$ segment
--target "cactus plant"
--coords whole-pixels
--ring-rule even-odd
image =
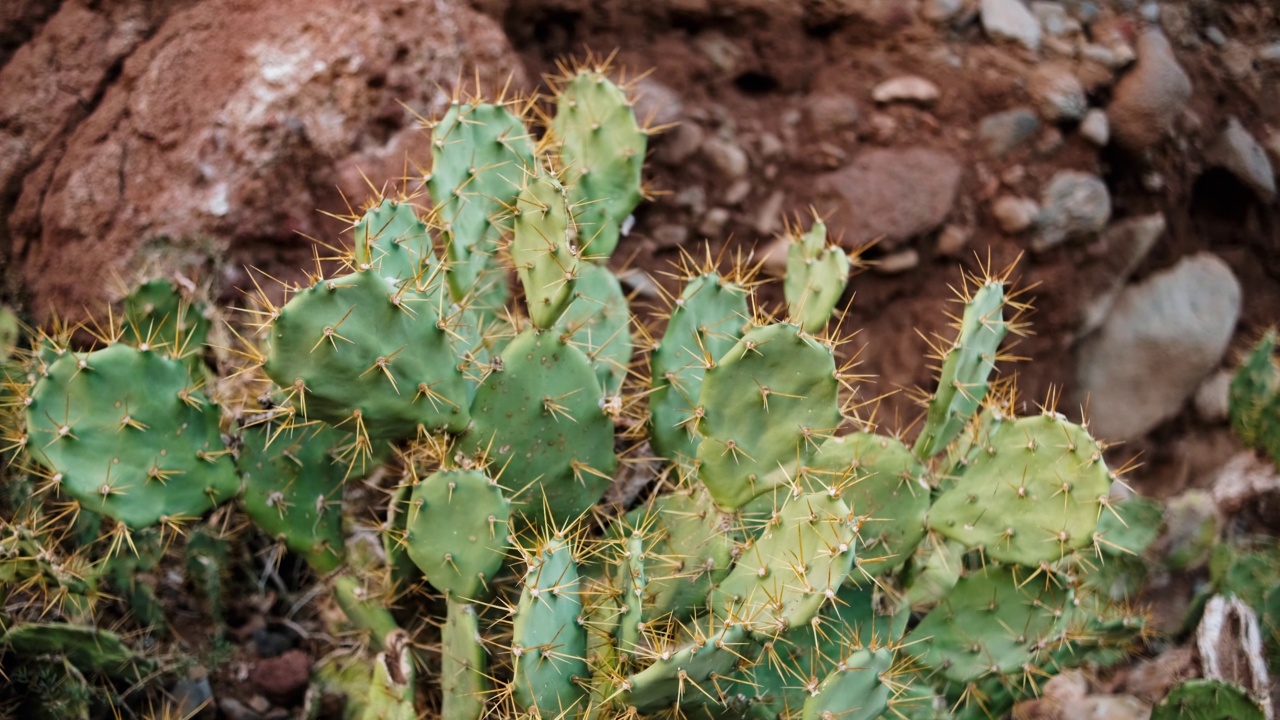
[[[849,257],[840,248],[828,246],[826,224],[816,219],[808,232],[794,235],[788,251],[784,291],[790,316],[805,332],[814,333],[821,331],[829,321],[831,314],[844,291],[851,268]]]
[[[1261,720],[1265,717],[1262,708],[1243,689],[1222,681],[1212,680],[1190,680],[1176,687],[1152,710],[1152,720]]]

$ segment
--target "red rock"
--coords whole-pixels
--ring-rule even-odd
[[[211,0],[173,14],[124,61],[122,71],[84,121],[75,124],[77,108],[88,104],[106,76],[101,71],[127,52],[130,42],[108,17],[97,17],[83,2],[71,2],[0,73],[0,99],[33,93],[14,66],[47,65],[40,82],[53,107],[32,119],[40,132],[16,139],[13,124],[0,123],[0,149],[20,148],[24,166],[31,166],[9,219],[10,239],[34,312],[80,316],[85,307],[99,308],[115,274],[127,279],[144,260],[215,257],[232,275],[251,262],[268,271],[295,273],[307,262],[311,244],[299,232],[332,241],[340,226],[319,213],[345,210],[339,190],[355,205],[370,195],[359,170],[378,181],[428,163],[427,138],[398,100],[427,118],[442,113],[459,78],[479,76],[497,84],[514,72],[517,86],[524,84],[520,67],[499,27],[461,2],[412,3],[395,0],[284,0],[268,3],[245,0]],[[0,167],[0,189],[24,170]],[[54,29],[87,37],[59,41]]]
[[[311,667],[311,659],[303,650],[293,649],[275,657],[262,659],[256,662],[250,672],[249,680],[266,698],[276,705],[285,706],[291,705],[301,698],[308,685]]]
[[[883,247],[891,248],[912,237],[932,231],[946,220],[955,201],[962,174],[961,164],[954,157],[944,152],[921,148],[904,149],[873,149],[862,152],[851,164],[840,170],[819,177],[815,184],[817,199],[815,206],[824,217],[830,212],[827,222],[833,233],[851,247],[858,247],[879,238]]]

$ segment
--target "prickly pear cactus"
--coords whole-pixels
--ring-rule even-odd
[[[894,688],[884,679],[893,665],[893,654],[885,649],[874,650],[862,649],[841,660],[837,669],[823,681],[805,703],[802,716],[804,720],[829,720],[833,718],[842,718],[850,720],[877,720],[889,707],[889,700]]]
[[[220,412],[195,385],[185,363],[120,343],[89,353],[65,353],[49,366],[47,374],[37,380],[26,404],[27,449],[47,470],[50,482],[87,509],[113,518],[132,528],[144,528],[159,522],[195,517],[235,492],[237,484],[233,461],[219,432]]]
[[[793,237],[788,252],[784,292],[791,319],[808,333],[818,333],[824,328],[845,289],[851,268],[849,257],[840,248],[828,246],[826,224],[817,219],[807,233]]]
[[[1042,562],[1056,562],[1073,551],[1092,545],[1101,503],[1110,495],[1111,475],[1102,458],[1102,447],[1082,428],[1051,412],[1006,423],[990,435],[989,444],[973,459],[954,487],[940,495],[929,512],[930,528],[971,548],[982,548],[990,559],[1036,567]]]
[[[1266,716],[1258,703],[1241,688],[1222,681],[1210,680],[1190,680],[1176,687],[1153,710],[1151,720],[1262,720]]]
[[[641,174],[648,137],[638,125],[626,93],[611,81],[604,69],[583,69],[565,82],[558,92],[556,114],[551,123],[550,130],[565,170],[565,182],[579,228],[580,243],[584,256],[602,262],[608,259],[618,244],[622,224],[642,199]]]
[[[144,350],[155,349],[176,358],[193,356],[193,362],[199,362],[199,356],[208,337],[212,321],[206,316],[207,309],[205,305],[188,300],[170,280],[158,279],[141,284],[124,299],[123,341]]]
[[[441,470],[413,485],[406,509],[406,552],[433,586],[461,602],[483,599],[489,592],[489,581],[502,565],[507,546],[510,505],[495,481],[479,470]]]
[[[671,460],[695,458],[701,439],[698,429],[701,412],[699,401],[705,372],[734,347],[750,317],[745,289],[712,272],[692,277],[672,304],[666,331],[652,354],[651,369],[653,391],[650,396],[651,428],[651,443],[657,455]]]
[[[1277,335],[1275,330],[1269,330],[1247,355],[1233,377],[1229,391],[1229,415],[1233,429],[1245,444],[1265,451],[1275,462],[1280,463],[1280,370],[1275,361]]]
[[[527,175],[535,169],[533,142],[521,119],[505,103],[455,103],[434,126],[432,133],[432,172],[427,184],[443,233],[449,264],[448,285],[456,301],[470,296],[485,305],[501,304],[506,296],[506,283],[495,257],[499,242],[508,226],[508,217]]]
[[[525,292],[530,318],[536,327],[544,329],[552,327],[573,298],[581,258],[575,222],[569,208],[566,189],[557,178],[543,168],[528,178],[516,200],[511,256]]]
[[[832,434],[841,421],[838,398],[838,382],[833,351],[793,325],[779,324],[751,328],[704,376],[699,398],[701,443],[697,455],[700,477],[718,506],[737,509],[761,494],[787,484],[798,474],[800,466],[813,455],[821,441]]]
[[[566,712],[572,715],[584,699],[584,690],[578,681],[590,675],[585,662],[586,634],[580,619],[582,608],[578,571],[571,544],[564,539],[552,538],[530,552],[519,603],[516,609],[512,633],[512,650],[515,668],[513,687],[515,701],[524,710],[537,712],[543,717],[557,717]]]
[[[358,270],[373,270],[398,285],[444,287],[441,279],[432,277],[438,266],[432,239],[426,226],[419,218],[414,206],[407,201],[385,198],[379,204],[369,208],[354,226],[353,262]]]
[[[447,609],[446,622],[442,631],[441,664],[441,687],[443,694],[441,713],[442,720],[479,720],[484,714],[484,701],[490,690],[490,682],[486,673],[487,663],[486,653],[482,643],[474,606],[449,599]]]
[[[618,396],[628,372],[634,347],[630,326],[631,316],[627,300],[617,279],[608,269],[597,265],[587,264],[580,266],[578,279],[574,286],[573,298],[552,330],[569,335],[569,343],[579,348],[592,363],[606,396]]]

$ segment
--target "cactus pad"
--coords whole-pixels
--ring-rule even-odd
[[[434,287],[443,287],[443,280],[430,275],[437,265],[432,239],[425,224],[419,219],[412,204],[385,198],[381,203],[367,210],[354,226],[354,264],[357,270],[373,270],[396,285],[414,287],[432,282]]]
[[[701,437],[698,433],[699,398],[706,369],[735,346],[749,317],[746,290],[709,272],[690,279],[671,309],[665,334],[653,352],[651,361],[652,391],[649,400],[651,419],[651,444],[658,455],[672,460],[696,457]]]
[[[597,377],[607,397],[618,395],[629,368],[634,345],[630,329],[631,315],[627,301],[617,278],[605,267],[588,264],[580,266],[578,279],[575,285],[572,300],[555,326],[556,331],[570,334],[569,342],[584,352],[594,365]]]
[[[6,647],[21,656],[60,655],[85,674],[101,674],[131,682],[138,682],[155,667],[152,661],[133,652],[116,633],[90,627],[60,623],[25,623],[12,626],[0,637],[0,646]]]
[[[886,649],[861,649],[840,660],[837,669],[824,680],[805,703],[802,716],[803,720],[877,720],[889,707],[889,701],[892,688],[883,678],[893,666],[893,654]]]
[[[140,285],[124,299],[123,341],[141,349],[164,349],[165,353],[173,357],[195,356],[196,362],[207,339],[211,324],[202,304],[194,304],[182,296],[172,282],[158,278]]]
[[[653,533],[657,539],[647,553],[646,564],[650,569],[643,617],[647,622],[673,612],[677,620],[704,606],[713,584],[720,582],[730,570],[735,542],[735,534],[726,530],[732,526],[730,517],[720,513],[703,490],[695,490],[659,495],[648,506],[634,510],[628,519],[638,527],[652,523]]]
[[[1265,714],[1261,706],[1242,688],[1220,680],[1189,680],[1176,687],[1153,709],[1151,720],[1263,720]]]
[[[813,493],[792,498],[775,514],[759,537],[744,549],[735,567],[712,594],[712,605],[721,616],[741,617],[756,637],[768,638],[809,622],[824,604],[834,601],[838,589],[852,569],[857,530],[850,510],[839,496],[828,493]]]
[[[717,504],[728,509],[738,508],[767,491],[790,483],[824,438],[829,436],[840,422],[837,375],[832,350],[806,335],[795,325],[779,324],[752,328],[704,376],[700,396],[700,407],[706,413],[699,428],[703,438],[697,454],[701,478]]]
[[[528,178],[516,201],[511,255],[524,290],[530,318],[536,327],[545,329],[552,327],[573,298],[579,272],[580,254],[575,226],[568,207],[565,189],[555,177],[545,171],[540,171]]]
[[[406,511],[406,552],[433,586],[460,601],[483,599],[488,593],[488,582],[502,565],[507,545],[510,505],[495,482],[482,472],[475,470],[441,470],[413,485]]]
[[[319,282],[295,295],[280,311],[271,326],[265,370],[272,380],[292,393],[292,402],[307,419],[320,420],[352,432],[375,438],[395,439],[415,435],[418,426],[459,432],[467,426],[467,389],[446,330],[430,297],[397,287],[372,269]]]
[[[546,719],[569,714],[584,699],[585,689],[579,682],[588,678],[589,672],[584,659],[586,655],[586,633],[580,618],[582,611],[578,570],[570,545],[564,540],[552,539],[531,554],[514,620],[511,651],[514,656],[515,672],[513,687],[516,704],[528,711],[535,711]]]
[[[851,268],[849,257],[840,248],[827,246],[827,230],[823,221],[817,220],[808,232],[793,239],[788,251],[784,291],[790,319],[809,333],[820,332],[826,325],[846,286]]]
[[[35,384],[25,413],[29,437],[27,448],[51,473],[54,483],[88,510],[105,514],[133,528],[147,527],[163,519],[197,516],[233,492],[238,485],[232,461],[219,432],[220,411],[197,390],[184,363],[120,343],[91,353],[64,353]]]
[[[560,91],[557,100],[557,112],[549,128],[558,145],[570,199],[580,231],[580,241],[585,256],[603,261],[608,259],[618,244],[622,223],[642,199],[641,174],[648,137],[639,127],[625,92],[607,78],[603,72],[587,70],[570,79]]]
[[[1056,562],[1072,551],[1092,545],[1100,513],[1100,501],[1108,496],[1112,477],[1102,458],[1102,448],[1084,429],[1055,414],[1047,413],[1002,424],[990,437],[988,446],[973,459],[955,486],[938,497],[929,513],[929,527],[972,548],[980,546],[991,559],[1036,567],[1042,562]]]
[[[809,473],[823,486],[838,488],[844,501],[860,520],[858,567],[870,576],[877,576],[901,567],[925,534],[925,516],[930,506],[930,490],[924,477],[925,469],[901,442],[893,438],[867,433],[855,433],[826,440],[808,466]]]
[[[236,463],[244,484],[243,500],[244,509],[256,526],[268,536],[281,538],[290,549],[301,554],[316,571],[323,574],[333,570],[343,561],[344,539],[341,508],[343,483],[346,477],[346,467],[336,461],[331,451],[341,438],[341,432],[322,426],[307,426],[290,429],[279,429],[268,426],[251,426],[242,431],[243,445]]]
[[[491,471],[506,489],[516,511],[536,521],[547,508],[558,521],[573,519],[599,500],[612,478],[617,463],[613,445],[614,424],[601,408],[603,398],[588,358],[554,334],[530,329],[513,340],[500,355],[501,370],[495,369],[479,387],[472,405],[473,424],[461,441],[460,450],[469,455],[483,454],[491,464]]]
[[[662,649],[653,663],[625,680],[624,688],[628,690],[627,701],[641,713],[652,712],[672,705],[683,698],[696,699],[705,693],[716,694],[715,678],[728,673],[736,666],[751,642],[744,626],[739,623],[730,622],[705,630],[696,626],[690,630],[691,637],[676,647]]]
[[[442,630],[441,657],[441,688],[443,696],[441,714],[441,720],[479,720],[483,715],[485,697],[490,690],[486,667],[486,654],[482,644],[474,606],[449,599],[447,603],[446,622]]]

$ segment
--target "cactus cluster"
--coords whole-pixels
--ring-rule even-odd
[[[1034,691],[1035,680],[1134,636],[1142,621],[1090,578],[1101,555],[1128,542],[1114,515],[1103,445],[1053,409],[1017,418],[1011,383],[994,377],[1003,341],[1019,331],[1022,310],[1006,275],[966,275],[955,336],[938,339],[938,386],[924,395],[924,421],[913,444],[870,423],[832,320],[851,272],[849,255],[828,243],[822,221],[794,230],[783,309],[767,309],[750,263],[686,258],[661,331],[636,322],[608,263],[639,200],[647,133],[636,121],[626,89],[601,64],[566,69],[540,127],[531,122],[537,102],[461,97],[433,124],[431,173],[418,188],[374,199],[350,222],[353,245],[338,265],[276,295],[263,291],[233,328],[239,347],[205,350],[209,328],[172,285],[146,284],[126,302],[125,320],[88,353],[49,337],[36,339],[8,386],[6,439],[44,490],[103,518],[123,547],[152,527],[178,528],[232,497],[262,535],[306,560],[378,655],[371,672],[328,667],[317,682],[345,693],[358,718],[413,717],[416,676],[405,620],[437,598],[435,667],[442,717],[614,718],[665,712],[707,718],[831,718],[932,717],[936,707],[953,708],[957,717],[983,717]],[[358,521],[343,514],[343,493],[364,475],[389,493],[378,544],[351,538]],[[662,466],[631,501],[605,500],[620,468]],[[11,647],[85,646],[78,635],[14,626]],[[123,646],[110,641],[84,663],[134,662]],[[12,570],[58,584],[57,573],[29,561]]]

